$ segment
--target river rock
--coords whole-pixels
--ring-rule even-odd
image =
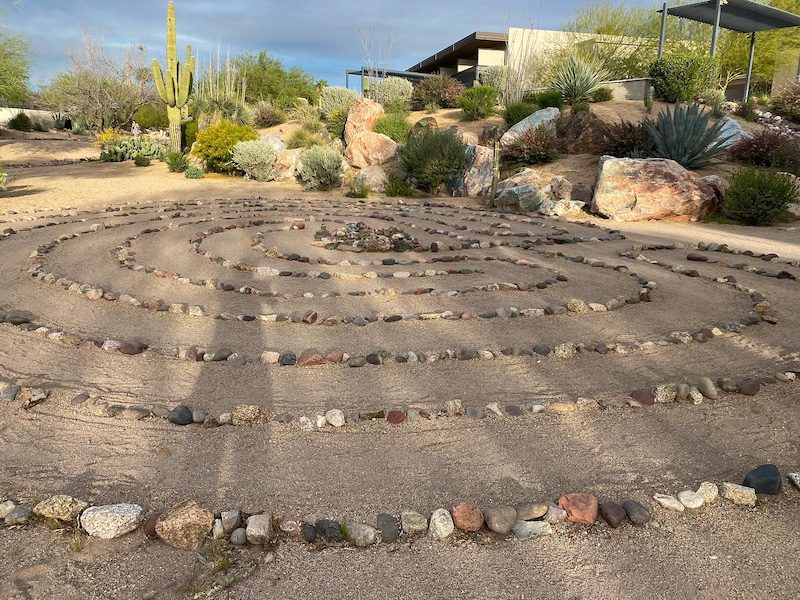
[[[454,524],[451,514],[445,509],[442,508],[435,510],[431,517],[428,532],[428,536],[436,540],[442,540],[446,539],[452,535],[454,531]]]
[[[212,529],[214,518],[212,513],[192,500],[187,500],[177,504],[159,517],[155,527],[158,537],[168,545],[178,549],[191,550],[197,549]]]
[[[757,494],[778,495],[782,488],[782,479],[779,469],[773,464],[763,464],[750,471],[743,480],[742,485],[754,489]]]
[[[472,503],[465,502],[461,502],[454,505],[451,510],[453,521],[456,528],[466,532],[476,532],[482,528],[484,521],[484,517],[483,513],[478,506]]]
[[[520,520],[515,523],[512,529],[518,540],[527,540],[551,534],[552,532],[552,526],[546,521],[528,521]]]
[[[604,520],[607,522],[610,527],[617,528],[626,519],[626,510],[619,504],[612,501],[607,501],[600,504],[599,511]]]
[[[625,500],[622,504],[628,518],[634,525],[641,526],[646,525],[651,519],[649,511],[645,506],[638,502],[633,500]]]
[[[67,495],[57,495],[40,502],[33,507],[33,514],[41,518],[52,519],[65,522],[72,522],[88,507],[88,503]]]
[[[670,495],[662,494],[656,494],[652,497],[656,502],[664,508],[675,511],[679,512],[683,512],[685,509],[684,505],[674,496]]]
[[[428,527],[427,519],[420,513],[413,511],[403,511],[401,514],[401,525],[403,533],[407,535],[418,535],[427,531]]]
[[[677,498],[685,508],[692,510],[698,509],[703,506],[704,502],[703,496],[696,492],[689,490],[685,490],[678,493]]]
[[[585,493],[572,493],[564,495],[560,498],[558,503],[563,509],[567,511],[567,519],[572,522],[580,523],[590,525],[594,524],[597,518],[599,507],[598,499],[593,495]]]
[[[497,507],[489,507],[484,510],[484,519],[487,527],[493,532],[504,535],[509,533],[512,529],[517,520],[517,512],[515,508],[510,506],[499,506]]]
[[[346,525],[346,539],[355,546],[361,548],[368,547],[377,543],[379,531],[377,529],[365,524],[357,522],[348,522]]]
[[[756,491],[752,488],[724,481],[720,487],[720,493],[722,497],[738,505],[754,507],[757,501]]]
[[[114,539],[135,530],[143,518],[143,508],[135,504],[122,504],[93,506],[84,510],[80,517],[80,526],[91,536],[102,539]]]

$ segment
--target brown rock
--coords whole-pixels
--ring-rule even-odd
[[[696,221],[716,209],[718,198],[714,188],[699,175],[686,169],[674,161],[666,159],[639,159],[604,157],[600,162],[598,181],[592,202],[592,211],[617,221],[632,221],[670,219]]]
[[[467,532],[477,532],[483,526],[484,520],[484,515],[477,505],[465,502],[460,502],[452,507],[451,512],[455,526],[457,529]]]
[[[630,396],[633,400],[642,405],[653,405],[655,402],[655,397],[653,393],[648,390],[636,390],[632,392],[631,391]]]
[[[350,109],[345,126],[344,135],[345,143],[349,145],[354,137],[360,133],[373,131],[375,123],[386,113],[381,104],[370,99],[362,98],[355,103]]]
[[[591,525],[596,521],[599,507],[598,499],[594,495],[583,493],[572,493],[561,497],[559,500],[559,506],[567,511],[567,519],[572,522],[581,523]]]
[[[546,179],[539,174],[535,169],[529,168],[524,168],[516,173],[516,174],[502,181],[497,184],[497,192],[499,192],[509,188],[532,184],[533,184],[539,187],[545,187],[548,183]]]
[[[213,527],[213,513],[190,500],[174,505],[170,510],[159,517],[155,525],[155,530],[158,537],[168,545],[178,549],[195,550],[200,546]]]
[[[356,168],[364,168],[375,165],[380,165],[390,161],[396,156],[397,143],[386,135],[375,133],[371,131],[365,131],[360,133],[353,135],[347,145],[344,156],[348,164]]]
[[[405,421],[406,416],[404,411],[400,410],[392,410],[387,413],[386,417],[386,421],[392,424],[399,424]]]
[[[303,148],[283,150],[277,153],[274,166],[275,179],[278,181],[295,179],[299,160]]]
[[[233,425],[251,425],[266,422],[267,419],[265,415],[258,406],[252,405],[239,405],[234,408],[231,414],[231,421]]]
[[[317,366],[325,364],[327,361],[325,357],[319,350],[313,349],[303,351],[297,361],[297,366],[303,367],[306,366]]]

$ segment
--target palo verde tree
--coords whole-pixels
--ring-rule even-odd
[[[191,52],[191,46],[187,44],[185,64],[178,61],[176,35],[174,2],[170,0],[168,7],[167,24],[167,36],[166,69],[163,73],[158,60],[153,60],[153,72],[157,91],[161,99],[167,106],[169,125],[170,148],[172,152],[181,152],[181,122],[188,113],[188,102],[192,93],[196,63],[196,59]]]

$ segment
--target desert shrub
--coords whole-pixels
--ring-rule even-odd
[[[789,204],[798,200],[798,190],[794,182],[788,177],[769,170],[764,170],[753,167],[745,167],[733,175],[723,201],[722,210],[725,215],[751,225],[760,225],[770,221],[787,208]]]
[[[263,101],[259,101],[253,109],[253,123],[256,128],[269,128],[284,123],[286,119],[286,115],[283,110],[274,106],[269,102]]]
[[[618,122],[607,122],[599,121],[596,126],[597,133],[595,151],[599,154],[606,154],[617,157],[641,158],[649,155],[652,147],[650,136],[646,123],[653,123],[648,119],[641,122],[630,122],[622,119]]]
[[[33,119],[32,122],[32,130],[39,132],[49,132],[53,126],[53,122],[47,120],[37,119]]]
[[[600,119],[591,112],[584,112],[574,113],[570,111],[561,114],[555,123],[555,135],[559,154],[580,153],[597,153],[600,146],[598,129],[601,123]]]
[[[158,130],[167,129],[169,124],[166,105],[161,102],[156,103],[147,104],[138,109],[133,118],[140,126],[144,130]]]
[[[346,115],[349,110],[358,99],[359,97],[357,93],[347,88],[332,86],[323,88],[320,93],[319,106],[320,111],[324,118],[329,118],[332,113],[342,112]]]
[[[710,113],[702,110],[696,103],[686,107],[677,104],[672,112],[668,109],[659,114],[655,125],[649,122],[645,123],[653,145],[653,156],[672,159],[688,169],[700,169],[727,151],[725,144],[728,140],[720,135],[723,125],[722,121],[718,121],[709,127]]]
[[[507,125],[511,127],[521,121],[535,112],[538,108],[536,105],[525,102],[516,102],[507,106],[503,113],[503,117]]]
[[[10,119],[8,123],[8,128],[19,131],[28,132],[32,131],[33,124],[31,120],[26,113],[20,112]]]
[[[240,171],[244,172],[247,178],[262,182],[272,181],[274,177],[274,166],[276,158],[276,152],[271,143],[265,140],[242,141],[236,144],[232,153],[232,164]]]
[[[489,86],[476,86],[466,90],[458,101],[459,106],[463,112],[463,120],[472,121],[488,117],[494,114],[498,97],[498,93],[496,88]]]
[[[370,188],[363,183],[358,182],[354,182],[350,188],[345,195],[350,198],[367,198],[371,192]]]
[[[205,174],[202,168],[194,166],[188,166],[185,172],[185,177],[188,179],[200,179],[204,178]]]
[[[503,149],[502,156],[504,161],[512,166],[523,166],[547,163],[555,160],[558,156],[556,136],[548,128],[540,126],[528,129],[515,139]]]
[[[612,88],[607,86],[601,86],[594,91],[591,95],[591,101],[595,103],[607,102],[613,100],[614,94]]]
[[[185,155],[179,152],[170,152],[165,155],[164,160],[167,165],[170,172],[179,173],[185,172],[188,166],[188,161]]]
[[[788,119],[792,121],[800,123],[800,79],[781,89],[779,93],[775,95],[772,101],[773,110]]]
[[[580,99],[573,102],[570,108],[572,114],[574,114],[582,112],[587,113],[585,112],[590,112],[590,104],[588,100],[584,99]]]
[[[412,125],[407,120],[405,115],[401,113],[389,113],[378,119],[375,124],[374,129],[375,133],[383,134],[389,137],[396,142],[401,143],[405,143],[412,129]]]
[[[764,128],[741,139],[729,149],[729,155],[735,160],[751,165],[776,168],[788,171],[800,175],[800,141],[797,137],[781,133],[781,132]]]
[[[593,93],[601,87],[601,82],[608,77],[602,66],[596,59],[572,53],[554,67],[551,84],[552,88],[560,92],[564,100],[569,103],[590,99]]]
[[[146,136],[140,136],[137,138],[129,137],[116,144],[108,144],[103,147],[100,154],[100,161],[105,162],[120,162],[128,160],[134,160],[138,157],[145,157],[149,159],[161,159],[165,153],[165,148]]]
[[[114,128],[106,128],[96,136],[95,141],[100,147],[102,149],[120,144],[124,140],[125,136],[118,130]]]
[[[413,84],[407,80],[397,77],[382,78],[371,82],[366,95],[384,106],[397,107],[398,105],[407,106],[411,100],[413,93]]]
[[[463,169],[466,159],[466,146],[457,131],[450,129],[422,129],[410,135],[405,145],[399,151],[400,162],[408,173],[411,181],[418,187],[426,191],[435,192],[443,185],[451,181],[455,175]]]
[[[0,163],[0,192],[4,192],[7,191],[7,186],[9,177],[4,167]]]
[[[305,129],[310,132],[318,133],[322,129],[319,111],[316,107],[311,105],[305,98],[298,98],[291,109],[289,110],[288,115],[291,120],[296,121]]]
[[[325,126],[329,134],[335,139],[342,139],[344,135],[344,131],[349,110],[336,110],[329,113],[326,118]]]
[[[426,104],[425,103],[424,109],[426,113],[430,114],[434,114],[436,113],[442,108],[438,103],[434,102],[430,102]]]
[[[192,120],[184,123],[181,125],[182,147],[186,149],[191,149],[195,142],[199,131],[199,125],[197,121]]]
[[[423,80],[414,87],[413,96],[414,101],[427,106],[432,103],[440,107],[450,108],[454,108],[458,106],[458,100],[466,90],[465,86],[455,79],[447,75],[434,75]]]
[[[711,110],[711,114],[716,118],[722,117],[726,114],[725,107],[726,99],[724,91],[715,88],[704,91],[702,94],[703,103]]]
[[[671,102],[682,101],[691,101],[698,97],[703,91],[709,89],[716,82],[718,73],[717,66],[713,58],[706,56],[701,56],[684,53],[677,53],[658,60],[652,63],[649,72],[655,95]]]
[[[143,167],[150,166],[151,160],[148,156],[138,155],[133,160],[135,167]]]
[[[756,103],[752,98],[748,98],[748,100],[743,102],[739,102],[734,112],[738,116],[748,121],[756,121],[755,109],[756,111]]]
[[[322,190],[328,190],[339,185],[341,180],[342,156],[339,152],[331,148],[318,145],[305,150],[300,157],[299,174],[302,181],[307,189]]]
[[[387,197],[413,197],[415,194],[414,186],[409,182],[393,175],[389,175],[385,186],[384,193]]]
[[[315,146],[322,145],[324,142],[318,133],[310,132],[304,129],[298,129],[291,135],[287,141],[287,147],[291,149],[302,148],[308,148]]]
[[[548,108],[553,107],[562,109],[564,105],[564,99],[562,94],[559,90],[549,89],[536,93],[526,94],[525,101],[538,105],[541,108]]]
[[[244,125],[239,125],[226,121],[222,121],[198,133],[193,152],[197,156],[206,162],[206,167],[209,171],[216,172],[228,173],[233,171],[232,154],[234,148],[238,142],[258,139],[258,135],[251,127]]]

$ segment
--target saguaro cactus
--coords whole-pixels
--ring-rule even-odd
[[[170,148],[172,152],[181,152],[181,125],[182,119],[187,113],[187,105],[193,89],[196,60],[191,51],[191,46],[187,45],[185,63],[178,62],[177,51],[174,2],[170,0],[168,7],[167,24],[167,40],[166,69],[163,73],[158,60],[154,59],[153,64],[153,71],[156,87],[161,100],[167,105],[169,124]]]

